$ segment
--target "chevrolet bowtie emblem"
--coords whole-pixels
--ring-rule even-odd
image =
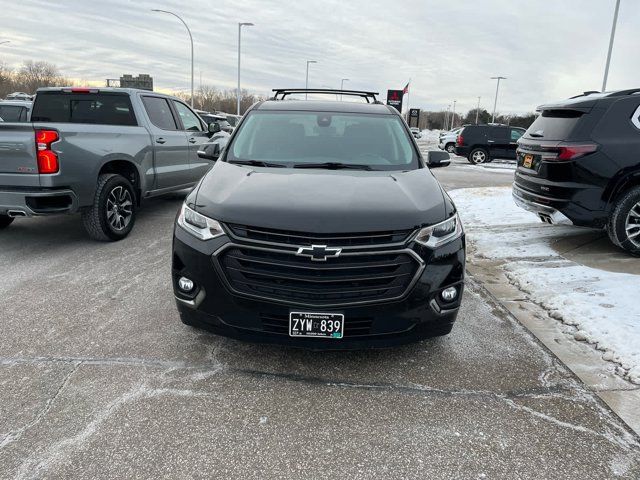
[[[296,255],[301,256],[309,257],[313,261],[325,261],[329,258],[334,258],[339,256],[341,252],[342,248],[329,248],[325,245],[313,245],[310,247],[301,247],[297,250]]]

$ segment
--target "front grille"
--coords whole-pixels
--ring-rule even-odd
[[[245,295],[283,302],[304,305],[332,305],[376,302],[402,297],[413,284],[421,265],[415,257],[405,251],[384,251],[380,253],[351,254],[343,252],[339,257],[331,258],[324,262],[313,262],[307,257],[296,256],[294,250],[267,249],[245,245],[230,245],[215,257],[218,267],[232,290]]]
[[[349,338],[368,335],[370,334],[373,317],[350,317],[345,319],[344,332],[344,338]],[[285,315],[260,313],[260,317],[263,325],[263,330],[267,332],[285,335],[289,334],[289,315]]]
[[[358,246],[373,246],[403,243],[414,230],[400,230],[375,232],[336,234],[305,233],[301,232],[254,227],[234,224],[226,224],[233,236],[239,240],[285,244],[296,246],[318,244],[343,247]]]

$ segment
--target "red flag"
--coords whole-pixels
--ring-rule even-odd
[[[406,94],[408,94],[409,90],[409,83],[406,83],[408,84],[404,87],[403,91],[403,95]]]

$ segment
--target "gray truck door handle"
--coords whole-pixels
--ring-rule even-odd
[[[196,143],[197,140],[193,137],[190,137],[189,140],[190,143]]]
[[[164,138],[160,137],[161,138],[156,138],[156,143],[162,144],[166,143],[166,140]]]

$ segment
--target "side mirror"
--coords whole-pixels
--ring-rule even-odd
[[[217,161],[220,155],[221,149],[219,143],[212,143],[210,144],[205,144],[202,150],[198,150],[197,154],[199,158],[211,161]]]
[[[222,130],[221,129],[220,125],[216,122],[213,122],[209,124],[208,129],[209,133],[212,134],[218,133]]]
[[[430,168],[436,168],[449,166],[451,162],[449,153],[440,151],[428,151],[427,154],[427,166]]]

